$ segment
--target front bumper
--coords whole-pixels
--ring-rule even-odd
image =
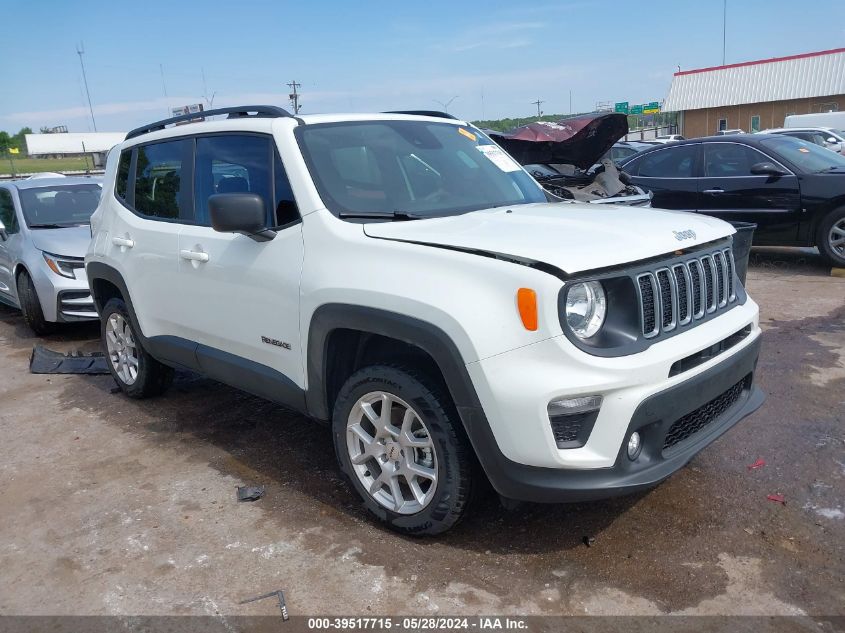
[[[759,334],[733,354],[727,354],[712,366],[643,399],[626,421],[621,442],[616,441],[615,458],[611,466],[602,468],[550,467],[531,465],[513,461],[503,454],[485,419],[483,411],[462,411],[472,443],[493,486],[502,496],[517,500],[539,502],[565,502],[600,499],[629,493],[654,486],[681,468],[703,449],[745,417],[757,410],[764,402],[764,394],[752,383],[760,348]],[[676,421],[689,419],[691,414],[716,401],[727,392],[733,394],[728,407],[721,408],[692,434],[671,447],[664,447],[668,431]],[[640,432],[643,444],[642,454],[634,461],[629,460],[625,451],[628,437],[635,430]]]
[[[77,269],[74,279],[59,276],[52,272],[42,260],[39,252],[39,258],[34,266],[28,266],[46,321],[62,323],[96,320],[98,316],[88,285],[87,275],[84,268]]]

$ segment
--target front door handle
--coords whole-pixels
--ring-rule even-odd
[[[180,257],[187,260],[201,262],[206,262],[210,259],[208,253],[198,251],[184,250],[180,250]]]
[[[726,192],[721,188],[716,188],[705,190],[701,193],[710,194],[721,194]]]
[[[120,237],[112,237],[112,243],[116,246],[127,248],[133,248],[135,244],[134,240],[128,238]]]

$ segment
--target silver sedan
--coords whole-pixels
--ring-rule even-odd
[[[29,179],[0,182],[0,301],[22,310],[25,320],[36,334],[46,334],[54,329],[56,323],[96,319],[97,315],[89,290],[83,260],[90,238],[90,216],[98,205],[101,189],[101,179],[82,177],[35,177]]]

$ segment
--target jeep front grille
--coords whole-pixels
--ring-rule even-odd
[[[642,333],[647,338],[652,338],[663,332],[669,332],[678,327],[693,325],[707,315],[726,308],[736,300],[733,276],[735,268],[731,249],[727,248],[708,253],[673,265],[671,269],[663,267],[637,275]]]

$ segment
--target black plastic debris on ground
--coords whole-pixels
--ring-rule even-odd
[[[63,353],[48,349],[40,345],[35,345],[30,360],[30,372],[34,374],[78,374],[97,375],[110,373],[105,355],[101,352],[93,352],[84,354],[80,352]]]
[[[262,485],[258,486],[239,486],[237,489],[237,500],[240,502],[251,501],[255,501],[261,498],[265,492],[265,486]]]

